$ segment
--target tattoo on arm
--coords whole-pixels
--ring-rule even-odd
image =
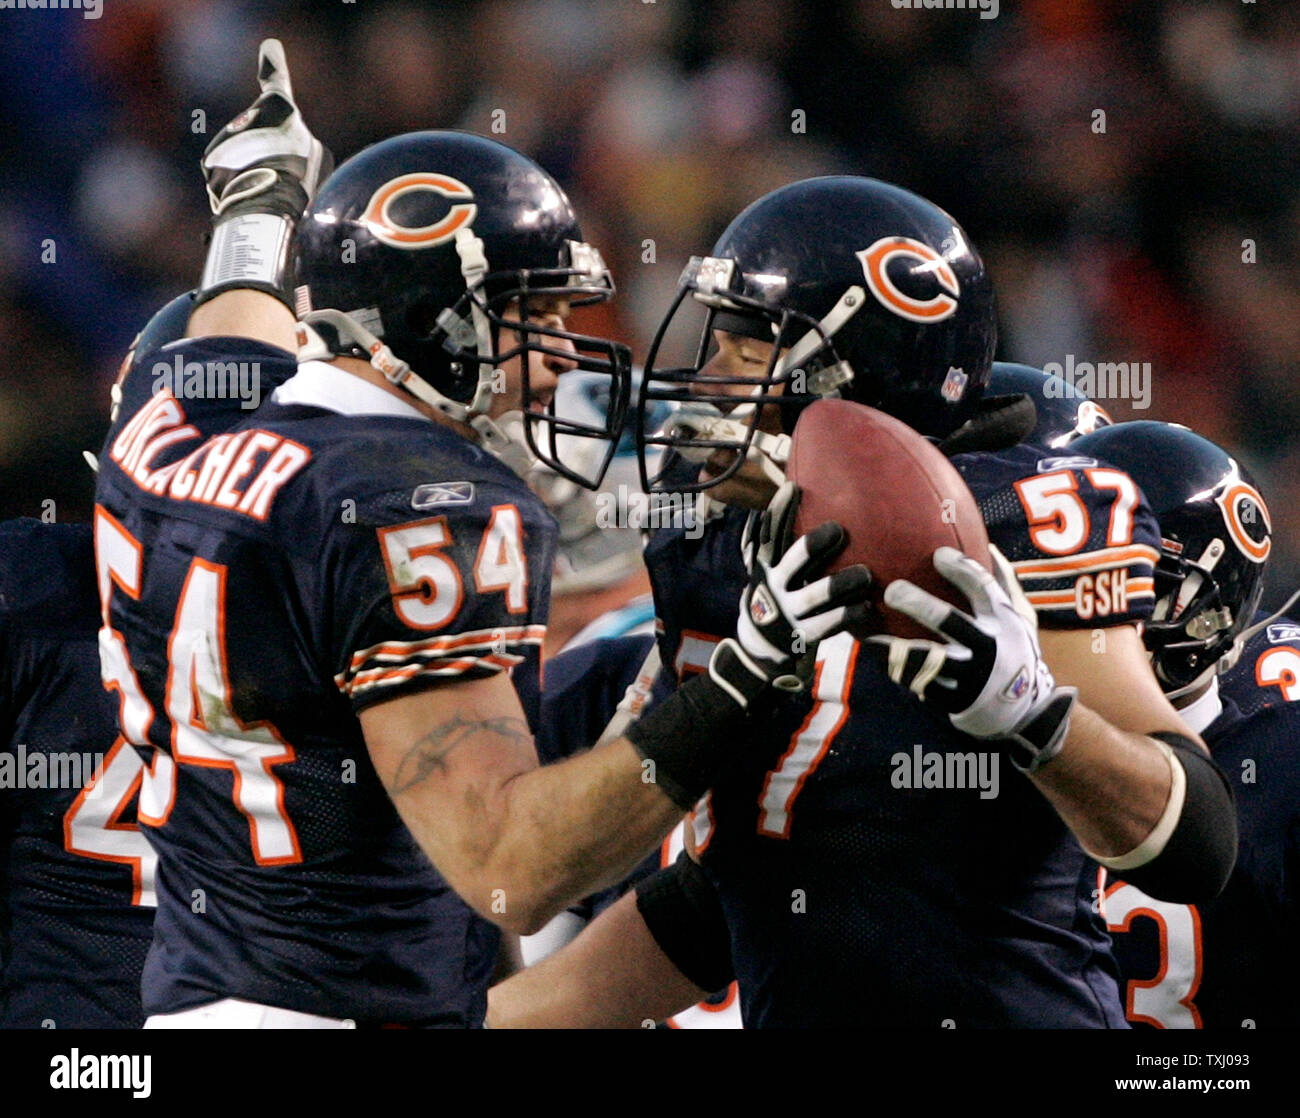
[[[395,797],[421,783],[433,772],[445,772],[449,755],[458,748],[481,736],[495,736],[512,742],[521,741],[532,742],[532,735],[524,721],[511,717],[500,717],[484,719],[466,719],[457,714],[452,719],[433,728],[411,745],[398,765],[391,782],[389,793]]]

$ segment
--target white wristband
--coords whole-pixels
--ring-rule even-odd
[[[236,216],[218,223],[214,230],[199,288],[200,294],[213,289],[260,285],[282,289],[293,223],[287,218],[274,214],[254,213]]]
[[[1084,853],[1102,865],[1117,872],[1134,869],[1152,861],[1162,852],[1180,819],[1186,793],[1186,773],[1170,747],[1157,739],[1152,739],[1164,755],[1171,768],[1171,784],[1169,796],[1164,812],[1153,830],[1138,846],[1128,853],[1113,857],[1103,857],[1084,849]]]

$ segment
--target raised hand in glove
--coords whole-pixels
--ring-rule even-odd
[[[945,638],[944,642],[875,635],[862,646],[881,660],[890,679],[947,713],[955,729],[978,738],[1004,740],[1010,760],[1023,771],[1033,772],[1058,753],[1065,739],[1076,690],[1057,687],[1042,656],[1033,612],[1016,608],[1014,579],[1003,563],[997,563],[997,576],[954,548],[939,548],[934,555],[934,568],[971,602],[971,613],[964,612],[905,580],[895,580],[884,590],[884,602]]]
[[[201,303],[228,289],[245,288],[266,291],[293,307],[285,274],[288,246],[293,227],[334,165],[331,154],[309,131],[295,102],[283,48],[277,39],[266,39],[260,45],[258,77],[261,92],[257,100],[222,129],[207,146],[201,164],[216,225],[196,303]]]

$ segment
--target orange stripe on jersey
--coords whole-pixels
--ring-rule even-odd
[[[1073,608],[1076,598],[1074,590],[1065,590],[1063,591],[1043,591],[1027,592],[1026,597],[1035,608]]]
[[[426,662],[406,665],[398,668],[378,668],[358,673],[349,681],[336,680],[340,690],[349,695],[375,687],[400,683],[420,675],[443,676],[459,675],[477,666],[490,666],[497,670],[509,669],[522,661],[522,657],[507,655],[468,657],[453,660]]]
[[[353,654],[349,666],[355,671],[370,659],[397,658],[407,659],[420,654],[450,651],[481,645],[490,646],[494,644],[538,644],[544,639],[546,628],[543,624],[524,626],[508,626],[492,629],[476,630],[450,636],[431,638],[422,641],[404,642],[391,641],[378,644]]]
[[[1018,578],[1034,577],[1043,578],[1054,578],[1076,573],[1115,568],[1144,561],[1154,564],[1159,558],[1158,552],[1153,548],[1143,545],[1133,545],[1128,547],[1104,549],[1059,559],[1023,560],[1011,563]]]

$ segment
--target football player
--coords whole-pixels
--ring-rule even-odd
[[[412,1025],[463,1026],[481,1022],[499,931],[530,932],[569,902],[617,879],[654,847],[748,739],[749,704],[796,677],[794,629],[829,636],[860,614],[869,576],[860,568],[815,578],[842,545],[843,532],[830,524],[777,550],[745,590],[774,605],[768,617],[721,644],[708,674],[642,719],[636,746],[624,738],[563,763],[539,769],[532,739],[536,702],[524,709],[511,679],[537,674],[554,550],[554,522],[520,477],[539,460],[574,480],[596,484],[624,415],[629,360],[625,348],[565,329],[569,308],[612,294],[600,255],[584,241],[564,192],[539,166],[503,145],[467,133],[413,132],[367,148],[326,178],[328,160],[297,110],[278,42],[262,44],[259,99],[214,138],[202,160],[216,223],[186,342],[171,356],[184,373],[136,410],[124,404],[101,457],[95,522],[105,676],[122,694],[122,733],[148,756],[139,819],[158,854],[158,914],[142,987],[151,1027]],[[191,402],[255,365],[288,378],[236,427],[206,440],[188,419]],[[595,425],[555,411],[557,377],[577,367],[606,377],[610,407]],[[605,441],[594,470],[582,474],[559,457],[559,436]]]
[[[101,685],[97,633],[101,623],[91,526],[22,520],[0,525],[0,726],[10,747],[0,804],[5,823],[6,927],[0,1027],[138,1028],[144,1021],[140,997],[141,972],[153,929],[155,854],[135,821],[143,763],[135,750],[116,735],[115,702]],[[135,338],[111,390],[113,421],[127,399],[133,408],[148,399],[169,346],[183,338],[194,301],[189,292],[164,305]],[[204,400],[191,408],[191,420],[208,432],[224,429],[243,416],[236,401]],[[261,387],[268,395],[278,382],[269,379]]]
[[[1221,895],[1198,905],[1154,899],[1115,868],[1105,889],[1105,913],[1125,982],[1125,1010],[1132,1024],[1162,1028],[1259,1028],[1300,1026],[1300,968],[1293,948],[1300,934],[1300,901],[1294,881],[1300,864],[1300,712],[1294,623],[1268,616],[1258,627],[1259,640],[1250,640],[1271,545],[1271,523],[1266,503],[1247,470],[1215,444],[1180,426],[1146,421],[1109,427],[1071,445],[1071,452],[1123,468],[1140,485],[1160,524],[1161,552],[1155,573],[1157,603],[1143,633],[1157,677],[1184,719],[1202,735],[1235,789],[1241,843],[1236,868]],[[1242,671],[1228,671],[1245,644]]]
[[[115,735],[113,702],[100,686],[97,636],[99,617],[90,526],[17,520],[0,524],[0,733],[6,746],[0,754],[0,812],[5,887],[0,899],[3,922],[0,980],[0,1028],[138,1028],[144,1021],[139,995],[140,975],[153,924],[153,853],[135,825],[135,796],[141,765],[134,751]]]
[[[707,665],[714,642],[735,624],[732,601],[746,580],[742,543],[748,507],[761,507],[779,478],[798,409],[819,396],[840,394],[887,411],[941,442],[977,496],[993,542],[1005,553],[1035,609],[1017,601],[1016,579],[992,576],[955,552],[937,552],[934,565],[971,600],[966,613],[901,582],[886,588],[885,601],[941,635],[941,641],[838,637],[819,646],[812,696],[770,702],[760,747],[718,781],[693,815],[694,859],[682,859],[612,907],[566,950],[494,990],[492,1024],[635,1024],[662,1016],[736,975],[747,1026],[1124,1026],[1114,970],[1085,851],[1129,867],[1155,892],[1197,898],[1218,891],[1233,861],[1231,801],[1222,779],[1152,678],[1135,624],[1149,612],[1156,528],[1133,483],[1118,470],[1085,472],[1071,459],[1017,444],[1036,422],[1028,399],[983,399],[994,342],[992,291],[980,259],[954,220],[916,195],[869,179],[834,177],[799,182],[760,199],[734,220],[708,258],[692,260],[651,356],[643,398],[681,404],[662,433],[642,431],[646,447],[669,445],[687,460],[669,480],[727,503],[698,541],[661,530],[647,548],[667,670],[683,682]],[[655,356],[679,309],[694,303],[706,309],[695,363],[681,370],[656,367]],[[998,787],[975,788],[971,765],[1013,765]],[[911,779],[909,766],[938,772],[938,780]]]

